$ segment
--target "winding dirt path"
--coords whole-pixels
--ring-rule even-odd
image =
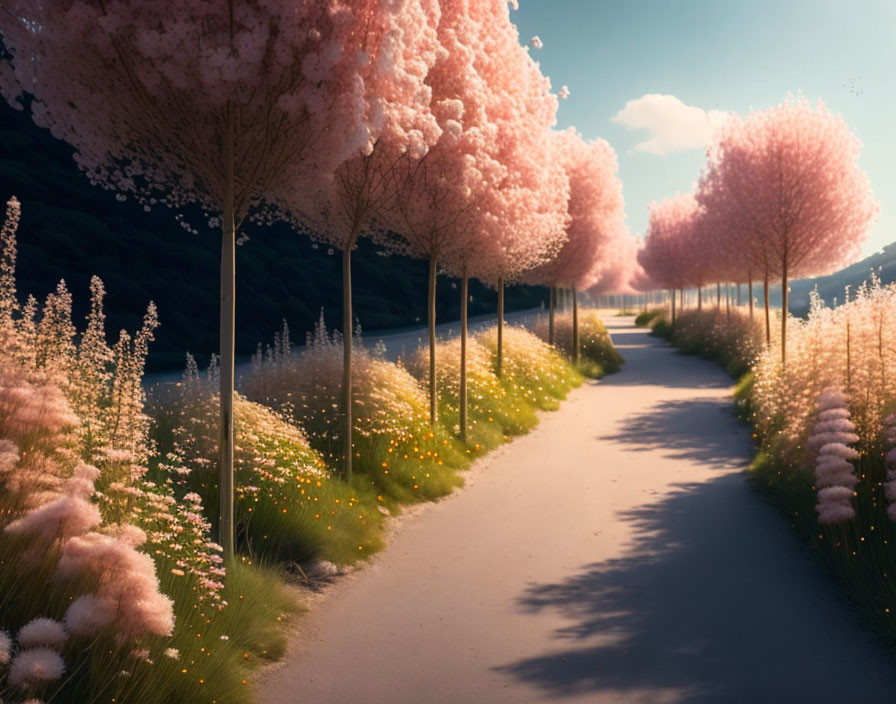
[[[750,455],[748,431],[731,415],[730,380],[713,363],[679,355],[634,326],[630,318],[610,318],[608,327],[627,362],[623,372],[575,391],[559,412],[544,415],[538,429],[488,456],[469,472],[467,488],[407,519],[374,564],[337,584],[301,623],[297,651],[263,681],[259,696],[265,704],[360,702],[394,704],[572,702],[718,702],[771,703],[883,701],[896,693],[896,659],[876,643],[791,534],[785,519],[752,493],[743,472]]]

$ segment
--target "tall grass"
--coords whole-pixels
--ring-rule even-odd
[[[513,388],[530,405],[541,410],[556,410],[569,391],[582,383],[582,377],[566,360],[560,352],[523,327],[504,325],[503,332],[502,374],[499,381],[506,388]],[[497,347],[497,327],[492,327],[478,333],[475,340],[491,353],[491,366],[496,367]]]
[[[649,326],[655,320],[661,317],[664,313],[664,308],[652,308],[641,312],[635,317],[635,325],[641,327]]]
[[[11,199],[0,238],[0,632],[0,698],[11,703],[39,697],[44,702],[88,704],[95,702],[248,701],[246,682],[255,659],[273,656],[282,648],[282,623],[296,607],[271,574],[245,564],[225,573],[198,495],[178,496],[173,478],[147,469],[156,460],[149,436],[141,381],[145,357],[157,323],[151,304],[142,327],[134,336],[123,331],[111,347],[105,340],[102,281],[91,281],[91,308],[83,331],[71,321],[72,296],[62,282],[41,307],[31,296],[20,306],[15,285],[17,202]]]
[[[534,409],[525,399],[525,395],[513,384],[503,385],[495,374],[491,352],[474,337],[467,340],[468,450],[473,454],[492,449],[509,437],[527,432],[537,424],[537,416]],[[438,409],[440,422],[459,435],[460,364],[461,360],[460,338],[440,341],[436,347],[437,369]],[[428,386],[429,370],[428,348],[419,348],[408,360],[408,368],[421,382],[424,387]]]
[[[586,377],[597,378],[619,370],[624,361],[615,348],[597,310],[589,308],[581,308],[578,312],[580,359],[578,371]],[[573,356],[573,322],[571,313],[554,316],[554,344],[570,358]],[[533,332],[543,340],[549,340],[549,319],[545,316],[539,316],[534,325]]]
[[[427,397],[415,378],[405,368],[377,356],[357,345],[352,364],[354,377],[353,418],[354,487],[359,491],[371,491],[387,505],[434,499],[447,494],[463,482],[456,471],[467,466],[468,460],[458,441],[441,425],[430,426]],[[243,381],[242,389],[249,399],[271,406],[303,428],[309,443],[329,467],[337,467],[345,449],[340,431],[342,367],[342,341],[339,332],[328,333],[322,319],[302,350],[293,348],[285,329],[265,354],[256,355],[252,370]]]
[[[654,334],[668,339],[686,354],[697,354],[717,362],[733,377],[738,378],[749,371],[763,350],[765,344],[763,326],[759,314],[751,318],[745,308],[734,308],[730,311],[706,305],[703,310],[687,309],[677,313],[674,329],[663,314],[654,315],[650,322]]]
[[[332,476],[321,458],[298,427],[268,407],[249,401],[238,394],[234,402],[235,444],[235,518],[239,546],[253,561],[299,563],[322,559],[341,564],[353,562],[378,550],[382,545],[381,530],[382,516],[370,489],[361,491]],[[218,403],[216,369],[201,377],[192,359],[180,385],[157,392],[152,405],[156,440],[166,456],[164,468],[175,476],[180,492],[195,491],[207,506],[218,506],[217,477]]]

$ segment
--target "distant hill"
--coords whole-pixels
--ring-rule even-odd
[[[845,290],[848,285],[852,293],[864,282],[870,279],[872,270],[876,272],[882,283],[886,284],[896,281],[896,242],[888,245],[878,252],[859,262],[827,276],[794,281],[791,286],[791,313],[802,314],[808,310],[810,292],[816,285],[820,295],[828,305],[832,305],[835,299],[842,303],[845,298]]]
[[[27,113],[12,110],[0,99],[0,201],[15,194],[22,203],[18,275],[20,293],[44,297],[62,277],[73,292],[78,318],[86,313],[89,277],[96,273],[106,282],[108,329],[114,338],[120,328],[135,329],[150,299],[157,304],[162,325],[150,352],[149,367],[155,371],[182,367],[187,349],[202,360],[218,348],[218,291],[219,233],[202,222],[201,213],[184,211],[199,235],[188,234],[175,220],[175,213],[163,207],[148,212],[132,201],[118,202],[112,194],[90,185],[73,161],[71,148],[34,125]],[[260,341],[268,341],[286,318],[295,340],[302,340],[323,308],[329,325],[338,327],[341,320],[341,264],[339,252],[329,255],[326,247],[316,247],[283,225],[268,228],[248,227],[249,241],[237,249],[237,353],[249,355]],[[426,263],[401,257],[382,258],[371,244],[364,240],[353,258],[354,311],[365,331],[415,325],[425,320]],[[440,321],[456,320],[459,315],[458,287],[450,278],[440,276],[437,312]],[[509,287],[506,293],[507,311],[537,306],[547,298],[545,289],[534,287]],[[495,311],[496,294],[474,280],[471,284],[470,316]]]

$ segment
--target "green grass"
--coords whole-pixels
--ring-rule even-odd
[[[635,321],[635,325],[641,327],[648,327],[655,319],[663,314],[663,308],[656,308],[654,309],[650,309],[643,311],[636,316]]]
[[[162,573],[163,590],[175,599],[177,624],[174,637],[168,642],[150,649],[152,664],[127,658],[125,666],[130,674],[126,678],[110,672],[105,678],[90,677],[89,681],[95,690],[97,682],[112,679],[110,686],[97,701],[139,702],[143,704],[168,704],[172,702],[248,704],[256,700],[252,694],[252,675],[259,665],[276,660],[286,651],[288,620],[302,610],[295,597],[284,584],[278,571],[241,562],[229,569],[223,594],[229,605],[221,612],[196,606],[195,594],[188,581]],[[176,648],[179,654],[176,659],[164,655],[165,648]],[[92,700],[84,696],[69,701],[86,703]]]
[[[525,392],[514,384],[502,383],[495,374],[492,353],[473,336],[467,342],[467,439],[464,451],[470,457],[475,457],[496,447],[512,436],[526,433],[538,423],[535,407],[527,401]],[[457,338],[437,343],[436,353],[437,363],[436,374],[439,422],[453,434],[460,436],[460,343]],[[409,362],[409,367],[424,387],[428,387],[429,370],[428,349],[421,347]]]
[[[625,362],[616,350],[597,310],[584,308],[578,312],[579,332],[579,364],[576,371],[587,378],[599,378],[606,374],[618,371]],[[573,328],[571,315],[560,315],[555,318],[554,327],[554,345],[570,360],[573,355]],[[544,340],[549,338],[548,320],[543,316],[536,321],[534,333]]]
[[[353,392],[352,485],[357,493],[371,496],[392,511],[402,504],[439,498],[463,483],[458,471],[469,464],[465,449],[442,424],[430,425],[428,399],[417,380],[403,367],[359,350],[353,357]],[[292,423],[301,428],[309,446],[319,455],[327,470],[339,476],[342,470],[345,448],[344,417],[342,413],[342,349],[340,343],[323,342],[306,353],[291,354],[269,369],[263,366],[246,380],[247,394],[254,400],[279,409]]]
[[[256,561],[275,563],[304,562],[323,559],[342,564],[354,562],[382,548],[382,519],[376,493],[362,482],[352,485],[330,474],[322,459],[299,429],[271,410],[237,395],[234,404],[235,440],[234,466],[235,480],[235,520],[239,548]],[[171,465],[190,472],[181,480],[180,494],[193,490],[201,496],[213,528],[217,530],[218,483],[216,455],[218,422],[217,395],[202,389],[191,389],[153,404],[156,441]]]
[[[651,331],[651,335],[658,337],[662,339],[671,340],[673,333],[673,328],[671,323],[663,317],[659,317],[650,324]]]
[[[504,326],[500,383],[506,389],[515,389],[528,404],[540,410],[556,410],[571,389],[580,386],[584,377],[572,367],[561,353],[523,327]],[[497,372],[497,328],[493,327],[479,333],[475,338],[490,352],[492,367]]]

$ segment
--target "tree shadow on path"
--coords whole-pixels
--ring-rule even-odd
[[[786,520],[748,491],[743,474],[730,472],[705,482],[680,484],[658,502],[621,513],[618,518],[629,525],[632,539],[626,557],[585,565],[578,574],[557,583],[531,584],[517,601],[522,616],[551,611],[569,624],[555,631],[556,647],[495,669],[543,690],[545,698],[601,695],[611,701],[765,703],[884,701],[896,688],[896,661],[861,625],[812,560],[789,533]]]
[[[736,419],[731,400],[727,398],[693,398],[662,401],[639,413],[628,415],[619,421],[613,433],[599,438],[602,442],[625,445],[627,451],[643,452],[660,450],[665,458],[690,460],[697,464],[721,468],[736,466],[745,467],[753,451],[747,428]]]

